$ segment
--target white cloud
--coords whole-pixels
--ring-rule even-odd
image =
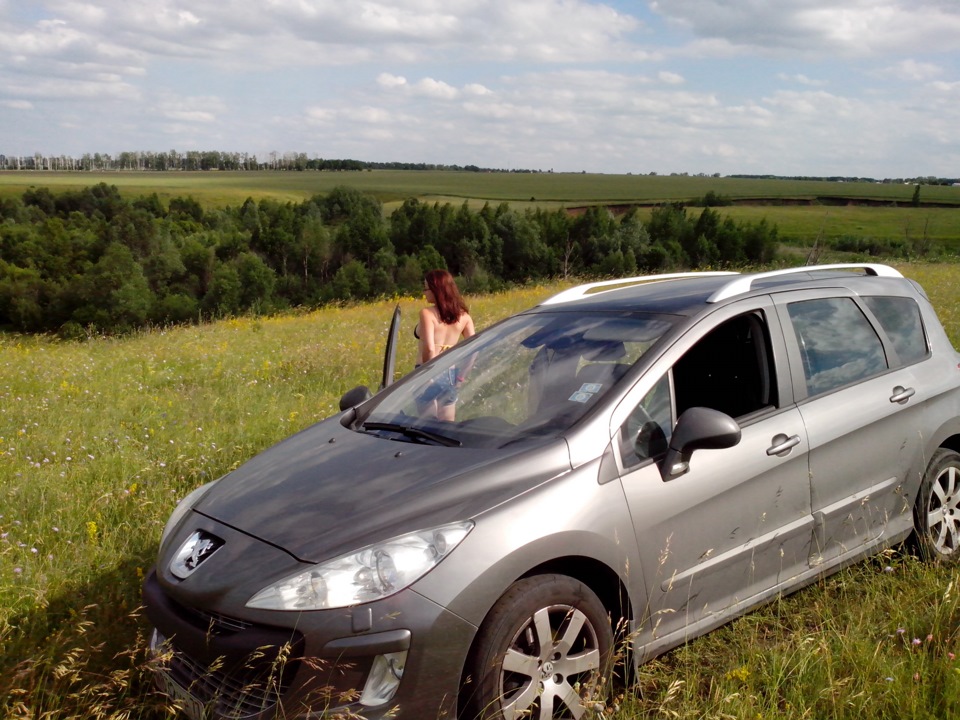
[[[674,85],[684,84],[685,80],[683,76],[676,73],[665,71],[661,71],[658,75],[658,79],[665,84]]]
[[[34,107],[33,103],[25,100],[4,100],[0,101],[0,105],[15,110],[32,110]]]
[[[794,82],[802,85],[814,87],[819,87],[827,84],[825,81],[813,79],[802,73],[799,73],[791,75],[784,73],[780,73],[776,76],[781,80],[789,82]]]
[[[404,77],[392,75],[388,73],[381,73],[377,78],[377,83],[383,87],[392,88],[405,86],[408,83]]]
[[[667,18],[689,29],[698,37],[721,39],[734,45],[756,47],[777,51],[835,52],[843,54],[869,54],[890,50],[904,50],[924,46],[929,51],[952,52],[960,35],[960,7],[955,3],[938,0],[803,0],[789,3],[772,3],[765,0],[662,0],[650,3],[653,9]]]
[[[922,82],[929,81],[942,75],[943,73],[943,68],[936,64],[932,63],[921,62],[911,59],[906,59],[889,68],[888,73],[902,80],[910,82]]]
[[[415,93],[422,96],[432,98],[449,100],[454,99],[459,95],[459,91],[455,88],[444,82],[429,78],[424,78],[416,83],[413,87]]]
[[[475,96],[485,96],[493,94],[493,91],[479,83],[469,83],[464,86],[463,90],[465,94]]]

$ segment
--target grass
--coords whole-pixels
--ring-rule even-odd
[[[414,347],[410,329],[420,300],[401,298],[395,301],[147,332],[122,339],[94,338],[78,344],[48,338],[0,335],[0,716],[12,718],[169,718],[169,708],[150,683],[145,654],[147,624],[139,613],[140,581],[155,556],[162,526],[177,500],[202,482],[216,478],[276,441],[334,412],[340,395],[355,384],[377,385],[387,326],[396,301],[404,311],[398,371],[413,367]],[[936,718],[960,714],[958,600],[957,571],[923,564],[894,553],[860,565],[760,610],[642,667],[636,690],[620,700],[616,720],[647,717]],[[960,267],[953,265],[904,265],[901,269],[926,287],[955,345],[960,345]],[[470,298],[473,314],[482,328],[555,292],[558,286],[536,286],[505,294]]]

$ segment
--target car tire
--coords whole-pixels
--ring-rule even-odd
[[[934,453],[923,478],[914,510],[914,540],[917,549],[923,559],[955,564],[960,560],[960,453],[941,447]]]
[[[614,638],[607,610],[594,592],[580,581],[561,575],[540,575],[521,580],[513,584],[492,609],[479,630],[472,669],[476,686],[471,703],[473,710],[469,717],[510,720],[517,718],[578,718],[588,702],[605,689],[610,670]]]

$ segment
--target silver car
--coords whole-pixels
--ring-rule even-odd
[[[623,630],[636,665],[843,566],[910,537],[924,556],[954,563],[960,553],[960,362],[922,289],[886,265],[839,265],[749,274],[686,272],[578,286],[485,330],[372,397],[364,387],[344,395],[341,414],[306,429],[182,500],[163,532],[157,563],[143,585],[146,611],[153,624],[158,683],[193,718],[362,716],[368,718],[582,717],[597,678],[609,673],[617,632]],[[455,406],[455,420],[437,420],[437,397]]]

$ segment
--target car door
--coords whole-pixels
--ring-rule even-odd
[[[652,652],[716,625],[785,584],[806,566],[812,525],[807,467],[807,438],[800,413],[791,400],[785,350],[773,306],[768,298],[755,298],[717,311],[691,329],[636,386],[613,415],[618,427],[618,456],[623,490],[634,524],[649,602],[649,613],[639,628],[638,644]],[[734,448],[694,451],[686,474],[666,480],[658,463],[679,413],[691,406],[712,407],[737,418],[743,435]],[[632,447],[639,433],[639,455]]]
[[[923,466],[919,458],[922,449],[921,424],[922,403],[916,395],[918,386],[913,366],[903,366],[900,354],[865,301],[847,290],[835,289],[824,291],[802,291],[776,296],[776,303],[785,331],[786,342],[795,367],[794,390],[809,438],[811,507],[814,523],[809,566],[830,566],[911,527],[912,498],[904,490],[909,469]],[[920,355],[926,354],[926,342],[921,338]]]

